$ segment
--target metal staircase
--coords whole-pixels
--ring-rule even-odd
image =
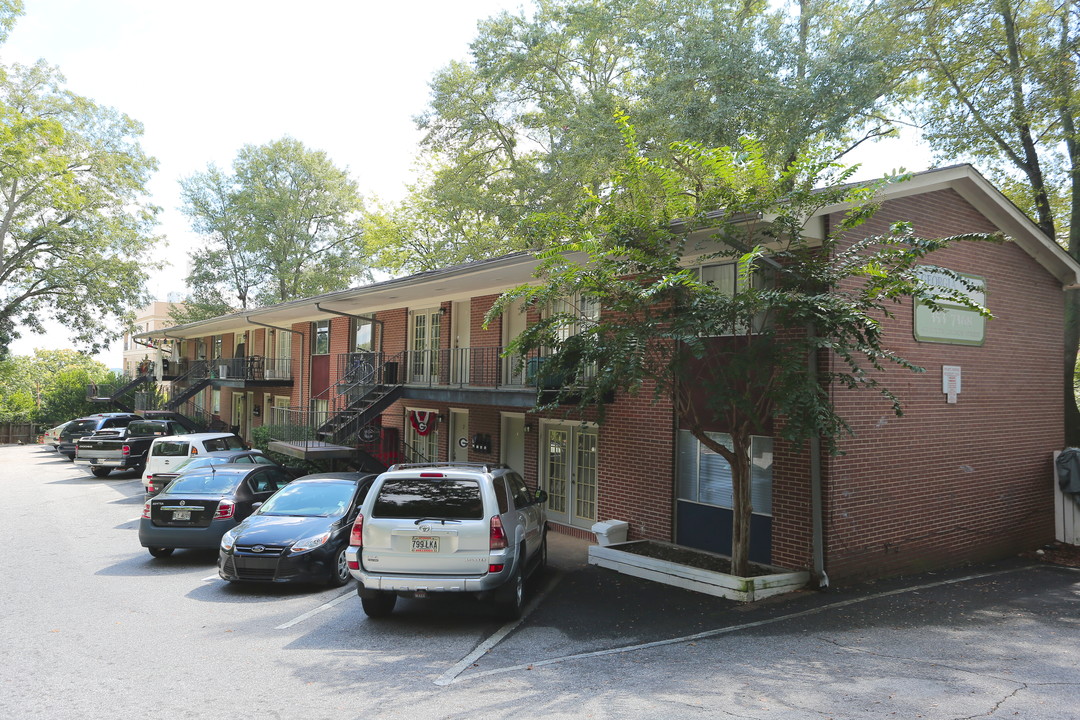
[[[173,381],[172,392],[164,408],[175,412],[190,399],[210,384],[211,380],[208,372],[208,363],[204,361],[194,361],[187,373],[178,377]]]
[[[111,403],[123,412],[135,413],[134,405],[129,403],[124,396],[130,393],[140,386],[153,381],[154,377],[150,371],[137,375],[125,384],[117,385],[106,385],[90,384],[87,389],[87,401],[98,403]]]
[[[346,365],[341,374],[341,379],[326,391],[327,407],[331,408],[329,418],[315,429],[315,436],[326,442],[344,445],[355,445],[360,431],[403,395],[403,386],[398,382],[397,369],[401,360],[397,357],[385,363],[379,353],[354,353],[346,356]]]

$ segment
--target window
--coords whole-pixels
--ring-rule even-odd
[[[222,357],[222,336],[218,335],[212,336],[212,357],[216,359]]]
[[[733,489],[731,467],[723,457],[704,446],[689,431],[680,430],[678,434],[678,498],[683,500],[727,508],[733,508]],[[755,514],[772,515],[772,438],[755,436],[751,439],[751,503]],[[708,433],[710,437],[731,448],[730,436],[725,433]]]
[[[329,334],[330,336],[329,320],[323,320],[313,323],[313,338],[312,355],[324,355],[329,353]]]
[[[221,411],[221,391],[217,389],[212,390],[211,412],[214,414],[219,414]]]
[[[586,332],[599,321],[600,313],[600,304],[596,298],[575,294],[574,296],[556,302],[550,311],[552,315],[563,314],[571,317],[572,321],[561,326],[557,331],[557,336],[560,341],[564,341],[572,337]],[[594,362],[582,368],[580,379],[590,379],[596,375],[597,368]],[[553,381],[557,384],[572,384],[577,378],[561,377],[563,378],[547,378],[547,382]]]
[[[374,342],[373,323],[369,320],[358,318],[354,319],[353,344],[353,352],[373,351],[374,347]]]
[[[738,287],[737,262],[699,266],[699,274],[702,282],[716,287],[721,293],[731,296],[737,292]],[[751,276],[750,281],[753,288],[763,288],[768,281],[765,275],[759,271],[755,271]],[[760,332],[765,326],[765,315],[758,315],[753,324],[753,332]],[[744,334],[746,328],[739,326],[718,334],[727,335],[737,335]]]
[[[500,515],[509,512],[509,495],[506,488],[506,484],[504,480],[499,478],[494,478],[492,485],[495,493]]]
[[[396,478],[384,481],[372,510],[372,516],[380,518],[437,518],[451,520],[479,520],[484,518],[483,503],[479,485],[476,481],[461,479]]]

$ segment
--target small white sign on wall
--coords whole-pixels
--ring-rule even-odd
[[[961,391],[961,366],[942,366],[942,392],[947,396],[947,403],[954,404],[957,402],[957,397]]]

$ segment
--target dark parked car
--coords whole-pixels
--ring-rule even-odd
[[[142,418],[138,415],[127,413],[99,413],[70,421],[60,433],[57,448],[58,452],[73,461],[76,454],[76,441],[80,438],[102,431],[114,430],[120,435],[122,429],[132,422]]]
[[[145,502],[139,528],[139,541],[155,557],[169,556],[175,548],[217,548],[224,533],[237,525],[277,491],[292,481],[292,476],[277,465],[237,464],[230,463],[197,469],[176,479],[163,491]]]
[[[242,523],[222,536],[219,557],[219,575],[228,581],[284,582],[289,581],[326,583],[332,586],[342,586],[351,578],[345,556],[351,528],[360,506],[376,474],[338,472],[309,475],[296,480],[278,492]]]
[[[152,496],[160,493],[172,480],[181,475],[209,465],[218,465],[230,463],[273,465],[280,468],[294,478],[304,475],[306,471],[299,469],[282,466],[258,450],[229,450],[225,451],[217,451],[193,457],[186,462],[167,471],[155,473],[148,478],[147,485],[147,494]]]

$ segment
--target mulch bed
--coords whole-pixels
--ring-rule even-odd
[[[729,558],[719,555],[686,547],[648,541],[641,541],[618,546],[618,550],[710,571],[731,574],[731,564]],[[773,574],[775,570],[752,564],[749,569],[749,577],[755,577]]]

